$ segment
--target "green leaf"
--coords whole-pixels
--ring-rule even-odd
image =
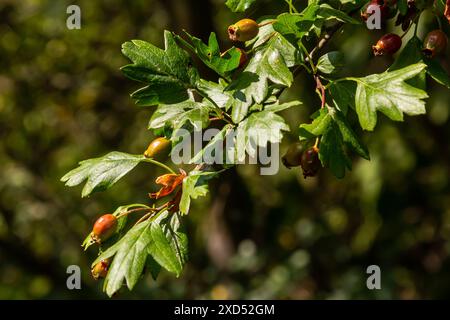
[[[102,157],[81,161],[79,167],[72,170],[62,177],[60,181],[64,181],[66,186],[75,186],[81,183],[85,180],[87,181],[82,191],[82,197],[85,197],[94,192],[106,190],[117,182],[121,178],[134,168],[138,163],[144,161],[145,157],[142,155],[135,155],[119,152],[112,152]]]
[[[94,239],[92,237],[92,233],[93,232],[89,233],[82,243],[81,247],[82,246],[84,250],[85,252],[89,247],[95,243]]]
[[[223,144],[227,133],[234,127],[230,124],[226,124],[210,141],[205,147],[201,150],[190,160],[189,164],[202,164],[200,163],[212,164],[214,163],[219,164],[219,162],[214,161],[220,157],[220,162],[221,160],[223,164]]]
[[[247,10],[253,3],[257,1],[258,0],[227,0],[225,4],[231,11],[236,12],[243,12]]]
[[[170,272],[175,273],[177,277],[180,275],[187,260],[187,249],[188,240],[186,234],[180,230],[179,214],[169,214],[166,210],[163,213],[159,214],[150,227],[152,241],[149,246],[148,251],[157,263]]]
[[[301,140],[311,139],[322,135],[327,129],[332,121],[332,118],[326,109],[320,109],[319,113],[316,118],[314,118],[313,122],[309,124],[301,124],[299,128],[299,136]]]
[[[362,78],[350,78],[357,82],[357,89],[355,97],[356,110],[362,128],[366,130],[373,130],[377,121],[377,111],[382,112],[392,120],[399,121],[403,121],[403,113],[410,115],[424,114],[426,112],[424,99],[428,97],[425,91],[411,86],[403,81],[410,79],[419,74],[427,66],[421,62],[395,71],[387,71],[381,74],[375,74]]]
[[[161,81],[154,79],[151,85],[141,88],[132,93],[131,96],[134,99],[137,106],[151,106],[156,105],[162,103],[166,103],[170,104],[179,102],[187,99],[188,95],[185,87],[181,85],[176,81],[166,80]],[[131,78],[129,71],[133,68],[124,67],[122,70],[127,76]]]
[[[270,143],[280,143],[282,139],[283,135],[282,131],[289,131],[289,126],[285,123],[284,118],[269,110],[251,113],[246,119],[241,122],[237,128],[236,141],[237,139],[236,146],[238,155],[244,155],[243,147],[250,157],[255,157],[257,152],[256,147],[266,147],[270,141]],[[238,156],[238,160],[240,161],[242,157]]]
[[[197,85],[197,89],[205,95],[207,96],[220,108],[227,110],[230,108],[233,97],[231,91],[225,91],[227,84],[225,80],[219,78],[219,82],[217,83],[200,79]]]
[[[170,105],[162,104],[156,109],[151,118],[148,127],[150,129],[154,129],[161,128],[168,124],[175,129],[180,128],[188,121],[197,129],[202,129],[197,125],[201,123],[201,127],[206,127],[209,122],[208,120],[208,116],[210,109],[208,106],[202,103],[188,100],[177,104]]]
[[[283,37],[277,33],[269,40],[267,44],[257,48],[255,54],[239,77],[229,86],[228,90],[234,90],[233,94],[234,100],[231,114],[233,122],[238,123],[247,115],[249,108],[253,103],[262,104],[268,96],[269,90],[269,81],[281,86],[290,86],[293,80],[293,76],[289,68],[296,64],[298,51]]]
[[[148,270],[150,273],[153,279],[156,280],[161,270],[161,265],[157,263],[155,259],[151,256],[151,251],[149,250],[146,263],[145,266],[145,270]]]
[[[289,108],[298,106],[302,105],[302,102],[298,100],[294,100],[292,101],[280,104],[279,101],[275,101],[275,103],[267,105],[264,106],[264,111],[269,112],[279,112],[285,110]]]
[[[121,240],[107,250],[100,256],[96,260],[93,265],[102,260],[111,257],[115,255],[107,274],[104,284],[104,289],[110,297],[121,288],[124,279],[130,291],[140,278],[148,255],[148,247],[153,240],[149,229],[153,226],[152,220],[147,220],[136,225],[131,229],[127,233]]]
[[[317,65],[317,69],[321,72],[325,74],[332,74],[341,71],[344,66],[344,57],[342,53],[337,51],[333,51],[328,53],[321,56],[318,60]]]
[[[303,38],[303,36],[307,35],[313,27],[315,22],[317,21],[317,12],[320,6],[313,4],[307,7],[304,11],[298,14],[294,14],[284,13],[278,16],[276,21],[273,25],[274,30],[280,33],[288,39],[291,43],[295,43],[295,40],[299,40]]]
[[[208,192],[208,180],[214,178],[217,174],[216,172],[202,171],[193,170],[184,178],[182,186],[182,196],[180,202],[179,209],[182,214],[188,214],[189,210],[191,199],[197,199],[198,197],[205,196]]]
[[[262,25],[259,29],[259,31],[256,37],[246,42],[245,41],[245,46],[248,47],[253,47],[253,49],[264,44],[269,40],[271,39],[271,37],[275,35],[275,31],[273,27],[274,23],[273,23],[276,18],[276,16],[266,16],[261,19],[258,19],[257,22]]]
[[[437,60],[425,58],[424,61],[426,63],[427,67],[427,73],[437,82],[447,87],[448,88],[450,88],[450,78],[448,73],[447,72],[441,65]]]
[[[177,104],[169,105],[162,104],[157,107],[151,118],[148,125],[149,129],[158,129],[171,127],[172,131],[171,139],[173,143],[177,143],[184,137],[181,129],[185,129],[187,134],[193,131],[199,131],[209,125],[209,114],[211,110],[211,107],[208,103],[198,102],[188,100]]]
[[[324,18],[325,20],[329,20],[334,19],[343,22],[353,24],[361,24],[361,22],[349,16],[345,13],[342,11],[335,9],[329,5],[327,4],[321,4],[317,14],[320,17]]]
[[[241,56],[241,52],[237,48],[233,47],[229,49],[222,54],[220,50],[219,45],[217,41],[216,35],[213,31],[210,35],[209,40],[207,45],[200,39],[190,35],[189,33],[185,32],[185,33],[189,38],[192,44],[191,48],[204,63],[210,68],[222,76],[226,76],[227,73],[235,69],[239,66]]]
[[[394,71],[408,66],[414,64],[418,63],[423,62],[422,51],[422,41],[418,38],[414,36],[408,42],[393,64],[391,66],[388,71]],[[406,82],[414,87],[419,88],[425,90],[426,84],[426,71],[424,70],[416,76],[410,79],[406,80]]]
[[[356,83],[349,81],[343,81],[339,82],[331,82],[329,88],[335,107],[345,115],[349,107],[355,110],[355,103]]]
[[[408,0],[398,0],[397,2],[397,6],[399,11],[401,15],[406,15],[406,14],[408,10]]]
[[[341,136],[339,131],[335,124],[336,123],[332,123],[323,134],[322,136],[319,153],[319,158],[323,165],[324,166],[329,168],[336,177],[340,179],[344,177],[346,169],[351,170],[352,167],[350,159],[344,150]]]
[[[319,152],[319,158],[324,166],[329,168],[337,178],[341,178],[345,176],[346,169],[351,170],[351,161],[346,152],[346,147],[348,147],[360,156],[368,160],[370,159],[368,151],[358,137],[351,128],[345,117],[340,111],[333,109],[324,109],[320,110],[319,115],[315,118],[311,124],[301,124],[299,130],[299,135],[301,140],[310,139],[316,137],[321,136]]]
[[[223,148],[227,135],[231,140],[233,125],[227,124],[212,138],[208,144],[193,157],[190,161],[190,163],[200,164],[201,163],[211,164],[214,163],[224,163],[224,156],[229,152],[235,152],[234,146],[232,146],[224,152]],[[263,107],[265,112],[261,114],[259,110],[256,114],[261,115],[262,118],[264,115],[271,114],[296,106],[303,104],[299,101],[293,101],[281,104],[275,99],[272,104]],[[239,137],[243,137],[246,133],[242,133]]]
[[[199,78],[198,72],[193,65],[191,59],[188,54],[177,45],[173,35],[169,31],[165,31],[164,35],[165,39],[165,51],[147,42],[140,40],[134,40],[130,42],[125,42],[122,46],[122,51],[133,63],[122,68],[122,70],[127,77],[142,82],[149,84],[131,95],[137,100],[138,105],[155,105],[161,103],[173,103],[185,100],[188,98],[187,89],[194,87]]]

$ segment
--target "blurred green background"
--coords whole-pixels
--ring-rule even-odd
[[[361,133],[369,146],[372,160],[354,159],[354,169],[342,180],[336,180],[326,169],[316,178],[304,180],[299,169],[281,169],[277,176],[260,176],[257,166],[240,166],[212,182],[210,197],[196,201],[185,222],[190,239],[190,261],[180,279],[163,271],[156,282],[146,275],[131,294],[125,289],[118,298],[214,298],[337,299],[385,298],[405,299],[450,297],[450,158],[449,91],[430,81],[428,87],[427,116],[407,117],[403,123],[395,123],[381,116],[374,133]],[[229,12],[222,0],[104,0],[100,1],[0,0],[0,299],[85,299],[105,298],[100,283],[91,278],[88,266],[97,253],[94,249],[83,252],[80,245],[98,216],[123,204],[148,201],[147,193],[155,190],[154,179],[160,172],[150,165],[142,164],[107,192],[96,194],[87,199],[80,199],[81,187],[67,188],[58,180],[79,161],[102,155],[112,150],[141,154],[153,136],[145,127],[154,108],[137,108],[128,95],[139,86],[121,75],[119,68],[129,62],[120,54],[120,45],[127,40],[138,38],[162,46],[164,28],[180,32],[184,29],[205,40],[215,30],[222,40],[222,49],[232,46],[226,39],[226,26],[244,16]],[[345,29],[333,38],[327,49],[340,49],[347,56],[347,74],[364,75],[385,70],[393,58],[373,59],[369,48],[386,30],[369,32],[363,25]],[[309,116],[320,106],[311,79],[301,75],[282,99],[302,99],[304,106],[284,113],[293,132],[284,138],[282,151],[294,140],[297,124],[309,121]],[[282,0],[264,2],[250,10],[249,16],[255,18],[288,10]],[[82,290],[67,290],[66,285],[66,267],[73,264],[81,266],[83,274]],[[366,267],[373,264],[379,265],[382,272],[382,290],[369,291],[366,287]],[[82,30],[68,30],[66,9],[69,4],[79,4],[82,14]],[[420,36],[436,27],[436,21],[429,13],[421,19]],[[450,56],[441,60],[448,70]],[[201,68],[208,79],[215,76]]]

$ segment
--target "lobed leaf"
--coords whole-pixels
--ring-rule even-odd
[[[182,188],[182,195],[179,206],[180,212],[183,214],[187,214],[189,211],[191,199],[197,199],[198,197],[205,196],[208,192],[208,180],[213,178],[218,174],[215,172],[194,170],[190,172],[188,176],[184,178]]]
[[[387,71],[381,74],[375,74],[360,78],[351,78],[358,83],[355,98],[356,111],[362,128],[366,130],[373,130],[377,121],[377,111],[382,112],[391,119],[397,121],[402,121],[404,113],[411,115],[425,114],[425,102],[422,100],[428,97],[425,91],[419,89],[407,84],[405,81],[414,77],[424,70],[426,65],[422,63],[418,63],[395,71]]]
[[[187,89],[195,86],[199,78],[198,72],[192,63],[190,56],[182,49],[177,44],[174,37],[169,31],[164,31],[165,43],[165,51],[147,42],[140,40],[133,40],[122,45],[122,52],[134,63],[123,67],[122,70],[128,78],[149,84],[147,86],[133,93],[132,96],[136,100],[137,104],[142,106],[155,105],[162,103],[175,103],[188,99]]]
[[[102,157],[81,161],[78,168],[72,170],[62,177],[61,181],[65,182],[65,186],[75,186],[86,180],[86,183],[82,191],[82,197],[85,197],[94,192],[106,190],[116,183],[121,178],[134,168],[139,163],[145,160],[144,155],[135,155],[119,152],[111,152]]]

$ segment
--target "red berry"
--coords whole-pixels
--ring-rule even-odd
[[[97,280],[100,278],[105,278],[107,274],[110,263],[110,260],[108,259],[104,259],[106,260],[102,260],[95,265],[91,270],[91,273],[94,279]]]
[[[318,156],[319,150],[317,147],[311,147],[302,153],[301,161],[301,165],[303,172],[303,174],[304,178],[311,177],[315,176],[319,170],[321,166],[321,164]]]
[[[390,33],[381,37],[378,41],[376,45],[372,46],[373,52],[375,56],[380,56],[386,54],[392,55],[393,54],[399,50],[402,44],[402,40],[399,35],[394,34]]]
[[[94,225],[92,233],[92,238],[97,242],[101,242],[106,240],[113,235],[116,230],[117,226],[117,219],[114,215],[110,214],[106,214],[97,219],[97,220]]]
[[[230,40],[243,42],[248,41],[256,37],[259,31],[259,26],[257,22],[251,19],[243,19],[228,27],[228,33]]]
[[[424,43],[424,47],[422,51],[427,58],[432,58],[440,53],[445,51],[447,44],[448,40],[446,34],[442,31],[440,29],[429,32],[425,38]]]

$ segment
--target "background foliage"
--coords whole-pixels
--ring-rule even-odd
[[[131,293],[124,290],[120,298],[290,298],[295,299],[338,298],[444,298],[450,295],[449,241],[450,233],[450,202],[449,90],[430,81],[428,87],[427,116],[407,117],[405,122],[396,123],[379,116],[377,130],[363,137],[371,153],[371,162],[355,158],[354,169],[339,181],[325,169],[318,178],[304,180],[299,169],[282,169],[277,176],[259,176],[257,166],[241,166],[212,181],[209,199],[195,201],[187,221],[190,238],[190,259],[180,279],[163,272],[155,283],[148,274]],[[145,129],[153,108],[137,108],[127,94],[138,87],[122,75],[118,68],[129,62],[120,54],[120,44],[131,39],[143,39],[162,47],[164,28],[180,33],[183,29],[206,42],[211,31],[215,31],[222,47],[232,46],[226,39],[226,26],[244,16],[231,13],[220,0],[77,1],[82,9],[82,29],[69,31],[65,26],[67,1],[28,0],[0,2],[0,133],[0,298],[105,298],[100,287],[87,272],[96,250],[84,254],[79,245],[97,217],[126,203],[147,201],[147,192],[155,191],[154,177],[161,172],[150,166],[142,165],[107,192],[80,199],[80,188],[65,188],[59,178],[80,160],[100,156],[112,150],[141,154],[153,136]],[[328,48],[343,51],[346,62],[345,71],[357,77],[384,71],[392,62],[391,57],[373,59],[370,47],[384,32],[396,30],[390,25],[384,30],[370,32],[362,25],[348,27],[328,44]],[[304,105],[284,112],[292,132],[320,105],[311,80],[300,75],[285,96],[286,100],[301,99]],[[365,268],[375,263],[382,268],[382,291],[368,291],[365,285]],[[268,1],[249,10],[252,18],[287,11],[285,2]],[[83,270],[82,291],[66,289],[66,266],[78,264]],[[418,36],[438,27],[432,15],[422,18]],[[282,150],[297,137],[293,134],[285,137]],[[198,65],[213,81],[215,75]],[[442,62],[448,70],[448,59]]]

